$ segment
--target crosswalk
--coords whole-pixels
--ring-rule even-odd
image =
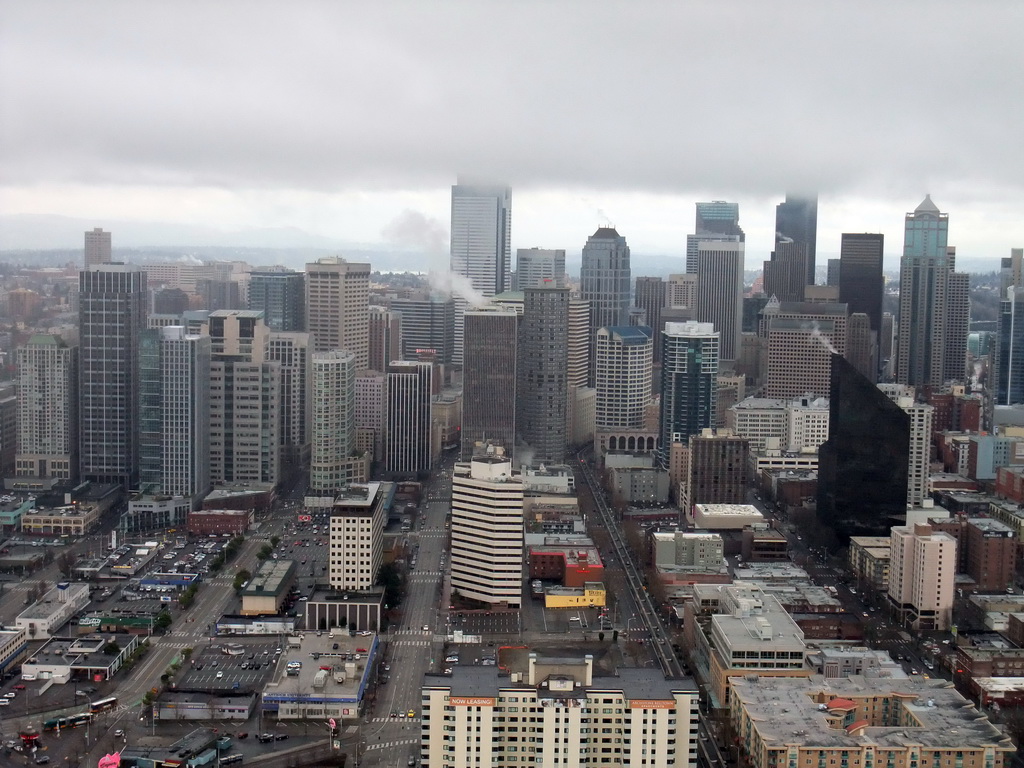
[[[411,582],[432,582],[437,580],[443,576],[442,571],[416,571],[407,578]]]
[[[391,641],[390,646],[416,647],[426,647],[432,644],[430,640],[422,639],[400,639]]]
[[[372,744],[366,746],[365,751],[384,749],[396,747],[415,746],[422,742],[418,739],[404,739],[400,740],[397,740]]]

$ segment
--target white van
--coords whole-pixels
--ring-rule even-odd
[[[23,674],[21,679],[24,681],[34,681],[38,678],[35,674],[27,673]]]

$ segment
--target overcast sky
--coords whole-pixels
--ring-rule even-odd
[[[835,253],[842,231],[883,231],[889,255],[899,255],[903,216],[928,193],[950,217],[950,239],[961,255],[997,258],[1024,244],[1024,55],[1024,4],[1017,2],[502,2],[144,2],[51,2],[0,0],[0,210],[5,213],[50,213],[104,220],[170,221],[229,229],[288,226],[345,241],[371,243],[418,236],[411,222],[422,221],[425,246],[449,225],[449,186],[460,173],[506,181],[513,186],[513,245],[578,249],[596,226],[611,220],[639,253],[682,254],[698,199],[738,200],[751,266],[771,249],[775,205],[789,188],[819,190],[819,253]]]

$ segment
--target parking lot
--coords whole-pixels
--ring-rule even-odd
[[[179,688],[220,690],[233,689],[237,683],[239,689],[261,689],[274,675],[275,666],[280,656],[278,641],[264,640],[249,642],[244,641],[216,644],[196,650],[191,659],[187,669],[178,683]],[[234,655],[225,652],[234,645],[242,649]]]
[[[497,610],[462,611],[456,609],[449,612],[450,630],[461,630],[467,634],[496,634],[501,635],[518,634],[520,630],[520,612],[515,610],[501,611]]]

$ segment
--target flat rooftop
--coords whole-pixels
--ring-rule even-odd
[[[762,517],[762,513],[754,505],[742,504],[697,504],[696,507],[702,515],[709,516],[743,516]]]
[[[947,681],[939,680],[852,677],[826,679],[816,675],[809,679],[779,678],[751,675],[732,679],[732,696],[741,702],[768,746],[776,748],[787,746],[842,748],[847,746],[856,750],[868,745],[903,748],[918,744],[930,749],[971,749],[997,745],[1012,750],[1013,743]],[[829,728],[827,701],[845,698],[856,700],[873,696],[891,698],[921,726],[869,726],[849,732],[845,728]],[[827,709],[820,710],[817,702],[823,698]]]
[[[18,619],[30,621],[37,620],[44,620],[61,610],[72,597],[76,597],[84,592],[88,597],[90,585],[82,583],[71,583],[67,588],[68,600],[62,601],[58,599],[58,588],[53,586],[39,601],[28,607],[18,615]]]
[[[266,560],[252,577],[243,592],[243,596],[271,596],[276,597],[280,595],[288,578],[293,575],[297,569],[296,562],[292,560]]]
[[[315,632],[304,632],[300,647],[288,646],[278,662],[275,679],[264,688],[264,696],[294,697],[299,690],[302,699],[322,697],[357,700],[368,672],[372,667],[379,649],[379,643],[376,635],[358,635],[351,637],[347,631],[339,630],[332,632],[323,632],[319,638]],[[299,676],[287,676],[288,662],[301,662]],[[327,671],[325,684],[320,688],[315,688],[313,684],[318,672]],[[344,672],[344,682],[337,682],[334,678],[334,671]]]

